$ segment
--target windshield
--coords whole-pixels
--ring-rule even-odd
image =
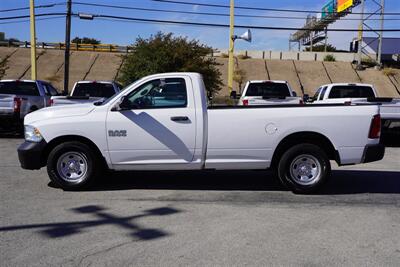
[[[108,98],[114,95],[115,91],[113,85],[109,83],[78,83],[75,87],[73,92],[73,96],[80,96],[99,97],[103,97]]]
[[[0,82],[0,94],[14,94],[21,95],[34,96],[38,96],[40,95],[35,82],[29,82],[15,81],[11,81],[9,82]]]
[[[329,93],[329,98],[363,98],[376,97],[372,88],[368,86],[362,86],[350,85],[348,86],[334,86],[331,90],[330,95]]]
[[[290,94],[290,90],[287,84],[283,83],[263,82],[261,83],[250,83],[246,92],[245,96],[252,96],[273,97],[286,97],[291,96]]]

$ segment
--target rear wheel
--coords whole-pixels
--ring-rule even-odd
[[[65,190],[78,190],[87,188],[96,178],[98,176],[101,163],[98,158],[98,156],[90,147],[83,143],[79,142],[66,142],[57,146],[50,152],[47,163],[47,169],[50,179],[60,187]]]
[[[331,168],[329,160],[325,152],[318,146],[311,144],[300,144],[294,146],[286,151],[281,158],[278,165],[278,176],[282,183],[295,193],[312,193],[317,191],[326,181],[330,175]]]

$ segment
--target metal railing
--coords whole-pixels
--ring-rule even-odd
[[[123,46],[112,44],[87,44],[71,43],[70,50],[79,51],[85,51],[106,52],[110,52],[127,53],[132,51],[133,47],[129,46]],[[65,50],[65,43],[39,42],[36,45],[37,48],[46,49],[52,49]],[[0,46],[5,47],[13,47],[30,48],[30,42],[27,41],[23,42],[5,41],[0,41]]]

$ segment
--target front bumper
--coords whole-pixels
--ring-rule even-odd
[[[42,141],[38,143],[26,141],[18,147],[18,155],[21,166],[24,169],[34,170],[43,167],[43,153],[45,148],[47,144],[43,139]]]
[[[378,145],[374,145],[366,146],[366,147],[364,151],[363,159],[362,163],[367,163],[382,160],[384,156],[385,152],[385,146],[381,144],[376,144]]]

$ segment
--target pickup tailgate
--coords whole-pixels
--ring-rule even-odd
[[[15,95],[0,94],[0,115],[10,115],[14,113],[14,101]]]
[[[300,104],[300,98],[298,97],[292,97],[272,98],[267,98],[263,97],[259,96],[261,97],[246,97],[245,99],[249,100],[248,101],[248,105],[276,105],[295,104]]]

